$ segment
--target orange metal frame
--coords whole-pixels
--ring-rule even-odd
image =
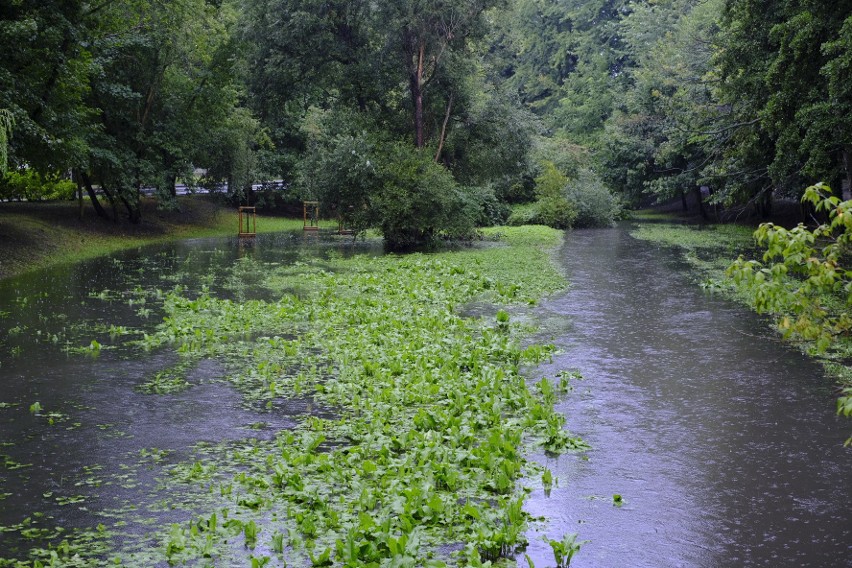
[[[241,206],[239,208],[239,228],[238,237],[256,237],[256,212],[255,207]]]

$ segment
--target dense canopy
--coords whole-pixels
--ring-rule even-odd
[[[76,0],[59,2],[9,2],[0,6],[0,165],[7,169],[3,197],[14,197],[14,176],[70,177],[86,191],[101,215],[100,198],[138,222],[140,188],[154,188],[162,206],[174,206],[175,182],[226,188],[234,201],[252,200],[252,188],[266,181],[283,179],[292,199],[319,199],[352,226],[382,228],[390,240],[419,241],[506,219],[509,204],[531,203],[514,216],[561,225],[611,218],[615,195],[628,204],[695,194],[707,202],[728,205],[753,204],[766,213],[775,197],[799,197],[806,186],[821,181],[849,187],[852,45],[852,2],[793,0],[397,0],[391,2],[292,0],[185,0],[162,2]],[[553,166],[565,177],[556,195],[536,184]],[[402,214],[405,227],[389,228],[388,217]]]

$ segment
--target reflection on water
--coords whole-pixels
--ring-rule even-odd
[[[852,451],[841,446],[852,425],[836,415],[832,384],[817,365],[775,339],[763,319],[742,308],[704,294],[686,279],[684,267],[672,259],[672,252],[633,239],[623,229],[569,232],[560,255],[573,287],[544,305],[549,317],[560,316],[570,323],[570,329],[556,340],[564,352],[539,371],[551,377],[560,369],[580,368],[586,380],[574,382],[575,391],[561,405],[570,429],[593,446],[586,458],[568,455],[552,461],[540,455],[560,481],[549,498],[535,490],[527,507],[534,515],[545,515],[551,520],[532,536],[528,553],[538,566],[553,565],[553,556],[540,534],[553,538],[575,532],[588,541],[571,563],[571,567],[849,566],[852,560]],[[623,495],[623,506],[613,506],[613,494]]]

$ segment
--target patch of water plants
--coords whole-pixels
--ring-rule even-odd
[[[544,378],[531,387],[521,370],[550,358],[553,346],[520,342],[531,326],[513,322],[513,306],[531,304],[566,285],[547,255],[561,233],[540,227],[520,227],[489,234],[501,244],[426,255],[310,259],[286,265],[241,261],[234,265],[225,288],[248,291],[222,297],[204,285],[195,290],[180,284],[159,299],[162,324],[126,341],[141,350],[173,350],[181,359],[140,388],[149,393],[167,395],[183,388],[186,372],[204,358],[222,363],[227,380],[242,393],[246,405],[271,414],[288,399],[308,399],[325,411],[306,414],[295,429],[278,432],[272,439],[213,444],[186,462],[161,464],[162,510],[172,518],[158,529],[134,536],[121,519],[32,550],[28,558],[0,560],[0,566],[192,565],[197,566],[477,566],[514,565],[513,557],[524,549],[530,517],[524,510],[525,479],[538,483],[552,474],[524,457],[539,447],[551,454],[587,449],[583,441],[569,434],[553,404],[568,391],[568,377]],[[551,541],[557,565],[566,567],[580,546],[574,534]],[[491,315],[474,318],[462,315],[471,302],[494,304]]]

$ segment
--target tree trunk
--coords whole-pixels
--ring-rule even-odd
[[[425,142],[424,133],[423,100],[423,76],[424,66],[425,44],[421,39],[419,46],[417,64],[410,78],[410,86],[414,111],[414,137],[415,147],[422,148]]]
[[[78,173],[76,170],[72,170],[72,179],[76,184],[77,188],[78,212],[79,219],[82,221],[84,217],[83,187]]]
[[[687,198],[686,192],[682,191],[681,190],[680,194],[682,206],[683,211],[686,212],[688,211],[688,207]]]
[[[719,203],[713,198],[714,194],[715,194],[715,190],[713,186],[709,186],[708,189],[713,209],[714,215],[716,222],[718,222],[721,220]]]
[[[136,224],[140,223],[141,219],[141,210],[139,201],[139,188],[137,185],[128,196],[123,193],[119,194],[122,202],[127,210],[128,215],[128,219],[131,223]]]
[[[773,207],[772,193],[772,189],[766,189],[761,197],[759,202],[761,206],[759,206],[761,217],[765,219],[771,216]]]
[[[85,188],[90,198],[90,200],[98,216],[107,220],[109,217],[96,195],[92,186],[91,180],[86,172],[80,170],[79,174],[80,180]]]
[[[448,102],[445,117],[443,122],[439,140],[439,142],[435,157],[435,162],[438,163],[440,159],[441,152],[446,138],[446,133],[447,127],[451,112],[453,102],[454,94],[451,92]]]
[[[852,199],[852,148],[845,146],[842,153],[843,164],[845,173],[845,177],[843,185],[841,189],[841,199],[845,200]]]
[[[177,199],[176,186],[176,174],[171,173],[167,175],[167,181],[170,197]]]
[[[708,220],[709,218],[703,203],[702,194],[700,186],[694,185],[694,191],[696,196],[698,208],[701,216],[703,220]]]

